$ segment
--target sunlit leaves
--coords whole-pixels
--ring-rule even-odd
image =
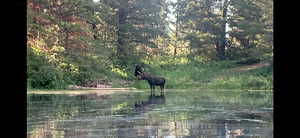
[[[128,76],[127,73],[120,69],[116,67],[110,67],[112,68],[112,72],[113,72],[125,78],[126,77]]]

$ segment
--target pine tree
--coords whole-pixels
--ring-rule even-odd
[[[259,54],[262,52],[258,49],[265,43],[265,38],[272,37],[272,28],[269,27],[268,22],[270,22],[269,18],[273,15],[266,15],[271,13],[270,11],[266,13],[265,5],[266,6],[271,3],[263,2],[256,0],[231,0],[231,14],[229,18],[229,25],[231,29],[230,36],[237,40],[235,44],[237,48],[238,45],[241,50],[243,54],[240,56],[246,57],[250,57],[257,58],[263,55]],[[271,45],[270,43],[266,45]]]
[[[117,52],[116,54],[121,62],[120,64],[126,66],[126,62],[130,57],[134,57],[133,52],[134,54],[135,47],[142,45],[148,47],[156,47],[155,40],[159,36],[165,35],[166,29],[165,30],[166,22],[165,20],[166,16],[166,6],[164,0],[117,0],[113,1],[105,1],[106,4],[113,8],[116,12],[116,23],[115,23],[117,30]]]

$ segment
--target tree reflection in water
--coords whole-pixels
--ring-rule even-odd
[[[187,91],[181,92],[166,92],[165,95],[149,95],[145,92],[133,93],[131,92],[105,96],[96,94],[76,95],[28,95],[27,124],[27,138],[60,137],[83,137],[87,138],[98,137],[128,137],[132,138],[139,137],[161,137],[170,138],[174,137],[235,138],[247,137],[254,138],[273,138],[272,101],[272,95],[261,94],[254,94],[259,96],[254,96],[250,93],[243,93],[233,92],[228,93]]]

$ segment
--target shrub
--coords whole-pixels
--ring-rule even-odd
[[[32,74],[28,80],[29,81],[28,83],[30,86],[30,88],[45,89],[64,89],[71,81],[72,80],[63,74],[65,73],[57,69],[52,66],[43,66],[45,67],[41,67],[38,72],[32,73]]]

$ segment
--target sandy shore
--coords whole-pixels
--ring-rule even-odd
[[[70,90],[28,90],[27,93],[30,94],[68,94],[75,95],[86,94],[90,94],[94,93],[98,95],[105,95],[112,94],[116,92],[121,92],[138,91],[134,88],[91,88],[89,89]]]

